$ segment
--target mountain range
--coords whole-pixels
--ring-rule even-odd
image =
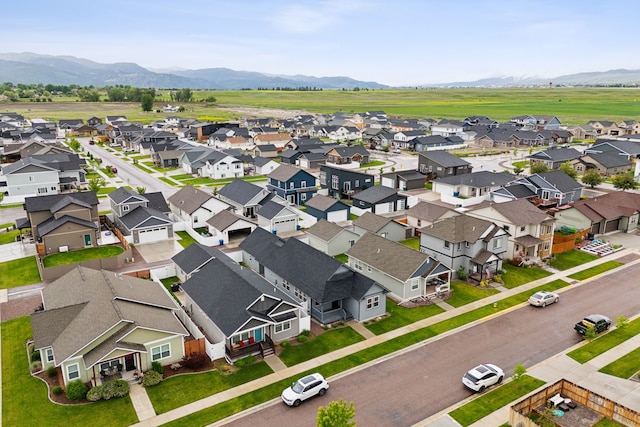
[[[320,77],[300,75],[277,75],[246,71],[238,71],[227,68],[181,69],[151,70],[134,63],[121,62],[110,64],[105,64],[71,56],[56,56],[31,53],[0,53],[0,82],[7,82],[29,84],[45,84],[95,86],[129,85],[134,87],[216,89],[226,90],[270,88],[296,88],[305,87],[323,89],[379,89],[390,87],[376,82],[356,80],[346,76]],[[619,69],[602,72],[587,72],[560,76],[551,78],[502,76],[471,81],[421,85],[421,87],[510,87],[555,86],[640,86],[640,70]]]
[[[31,84],[37,83],[63,85],[100,86],[128,85],[136,87],[209,89],[250,89],[283,87],[290,88],[308,87],[323,89],[351,89],[358,88],[375,89],[389,87],[380,83],[359,81],[345,76],[327,77],[318,77],[299,75],[273,75],[256,72],[237,71],[226,68],[212,68],[192,70],[175,70],[164,72],[155,72],[133,63],[122,63],[104,64],[71,56],[55,56],[32,53],[0,53],[0,82]]]

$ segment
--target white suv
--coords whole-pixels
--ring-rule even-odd
[[[504,377],[504,373],[502,369],[495,365],[491,364],[482,364],[468,371],[462,378],[462,382],[467,388],[480,393],[490,386],[497,383],[501,383]]]
[[[289,387],[284,390],[281,395],[282,400],[288,405],[296,407],[300,405],[301,402],[317,395],[323,396],[329,387],[328,382],[324,379],[322,375],[318,373],[314,373],[304,377],[296,381]]]

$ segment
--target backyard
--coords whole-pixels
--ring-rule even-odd
[[[42,259],[44,267],[49,267],[74,263],[96,259],[107,258],[119,255],[125,250],[122,247],[113,245],[88,248],[67,252],[62,252],[49,255]]]
[[[0,289],[6,289],[40,282],[41,280],[35,256],[31,256],[10,261],[0,263]]]

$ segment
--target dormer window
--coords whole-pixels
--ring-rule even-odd
[[[129,211],[130,208],[129,205],[123,205],[122,207],[122,211]]]

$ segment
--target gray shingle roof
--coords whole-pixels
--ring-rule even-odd
[[[468,242],[473,243],[480,239],[483,234],[493,227],[492,223],[488,221],[466,215],[461,215],[453,217],[447,218],[420,229],[421,233],[449,242],[454,243]]]
[[[262,192],[265,196],[269,195],[267,190],[259,186],[240,179],[235,179],[223,187],[218,192],[218,194],[223,197],[239,204],[244,205],[253,199]]]
[[[435,162],[445,167],[454,167],[467,166],[471,164],[465,160],[446,151],[442,150],[433,150],[435,151],[420,152],[419,155]]]
[[[94,222],[88,221],[72,216],[66,215],[61,216],[63,217],[57,218],[51,217],[44,221],[38,225],[38,234],[41,236],[45,236],[49,233],[55,230],[63,225],[68,223],[72,223],[80,225],[85,227],[94,229],[98,229],[98,227]]]
[[[280,164],[278,167],[269,174],[268,173],[268,178],[273,179],[280,181],[287,181],[297,174],[301,172],[308,174],[309,173],[297,167],[286,164]]]
[[[235,223],[239,221],[251,222],[248,218],[236,214],[227,210],[223,210],[218,213],[206,221],[206,223],[217,230],[221,231],[225,230],[229,227]]]
[[[437,220],[441,217],[446,213],[450,211],[455,212],[454,210],[448,207],[442,206],[437,204],[424,201],[420,201],[415,205],[407,210],[407,216],[412,216],[426,221],[433,222]]]
[[[138,228],[142,228],[162,226],[172,224],[171,220],[161,212],[156,209],[139,206],[125,215],[119,218],[128,230],[133,230]]]
[[[169,197],[168,201],[174,206],[189,214],[193,213],[207,201],[213,197],[213,195],[189,185],[187,185]]]
[[[320,211],[325,211],[337,204],[341,205],[345,210],[347,207],[345,204],[336,199],[336,198],[318,194],[315,194],[311,199],[306,202],[306,207],[311,207]]]
[[[258,216],[268,219],[272,219],[285,210],[291,212],[287,207],[276,202],[272,201],[267,201],[269,202],[264,203],[257,213]]]
[[[365,212],[365,213],[353,221],[353,225],[375,233],[376,233],[388,224],[394,220],[369,212]]]
[[[514,175],[502,172],[495,173],[488,171],[480,171],[471,173],[451,176],[442,178],[437,178],[436,182],[445,183],[451,185],[464,185],[472,187],[488,187],[501,186],[505,185],[514,179]]]
[[[89,191],[81,192],[67,194],[59,194],[43,196],[27,197],[25,199],[24,207],[27,212],[47,211],[51,211],[52,206],[58,206],[59,201],[63,200],[67,203],[76,203],[81,206],[89,205],[94,206],[98,205],[99,202],[95,192]]]
[[[332,222],[328,221],[324,219],[320,219],[320,220],[306,230],[306,233],[328,242],[345,229]]]
[[[360,200],[372,204],[376,203],[397,193],[396,189],[380,185],[375,185],[353,195],[352,199],[356,200]]]
[[[207,263],[217,255],[217,250],[211,247],[206,246],[196,242],[192,244],[171,258],[174,263],[187,274],[190,274]]]

